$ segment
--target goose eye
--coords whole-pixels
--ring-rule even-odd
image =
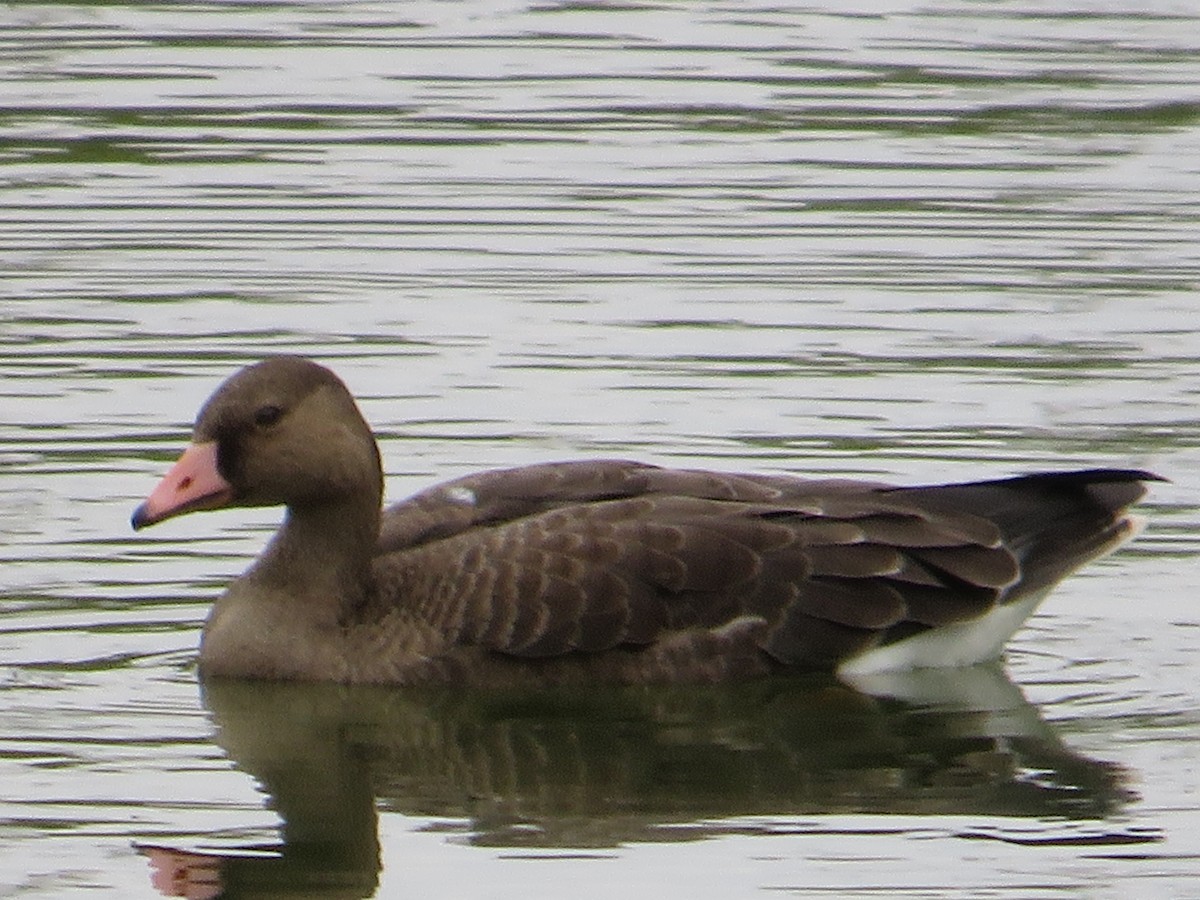
[[[266,428],[275,424],[282,417],[282,408],[272,405],[266,405],[258,409],[254,415],[254,422],[259,427]]]

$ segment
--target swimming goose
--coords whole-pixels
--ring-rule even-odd
[[[383,480],[377,444],[348,389],[332,371],[305,359],[285,355],[246,367],[222,384],[198,413],[191,444],[132,517],[136,530],[191,511],[227,507],[286,506],[284,522],[256,562],[217,599],[204,627],[198,664],[203,675],[382,684],[717,680],[794,669],[835,669],[848,673],[966,665],[995,657],[1052,586],[1081,565],[1116,548],[1138,531],[1139,519],[1126,512],[1157,476],[1144,471],[1101,469],[922,487],[666,468],[619,460],[560,462],[484,472],[441,484],[381,511]]]

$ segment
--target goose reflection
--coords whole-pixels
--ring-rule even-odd
[[[533,693],[397,689],[221,680],[206,682],[203,696],[217,726],[216,740],[238,766],[258,780],[283,822],[278,843],[242,848],[234,855],[145,846],[160,892],[177,896],[367,897],[375,893],[381,867],[376,810],[431,818],[463,840],[489,846],[610,847],[624,842],[681,840],[746,829],[746,818],[866,812],[1096,819],[1110,814],[1130,798],[1118,768],[1068,750],[998,666],[865,677],[851,687],[829,676],[806,676],[730,685],[565,689]]]

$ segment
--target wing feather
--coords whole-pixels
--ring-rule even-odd
[[[889,639],[890,634],[970,619],[992,608],[1021,573],[1016,558],[1002,546],[996,525],[965,512],[927,508],[906,494],[857,484],[852,486],[663,469],[616,461],[595,465],[554,464],[473,476],[428,491],[389,511],[377,564],[380,583],[392,584],[395,596],[380,602],[415,603],[414,614],[442,635],[447,646],[465,642],[514,656],[541,657],[651,644],[687,628],[718,629],[747,615],[763,620],[761,649],[781,663],[820,665]]]

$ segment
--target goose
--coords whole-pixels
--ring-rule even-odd
[[[202,631],[198,663],[201,676],[380,684],[479,684],[706,682],[815,669],[854,675],[919,668],[965,666],[993,659],[1056,583],[1087,562],[1114,550],[1140,531],[1141,519],[1128,511],[1158,476],[1139,470],[1099,469],[1033,474],[967,483],[915,486],[773,474],[730,474],[609,459],[557,462],[486,471],[442,483],[384,509],[381,459],[375,438],[346,386],[331,370],[303,357],[278,356],[247,366],[220,385],[198,413],[189,446],[131,517],[135,531],[186,513],[226,507],[285,506],[284,521],[256,561],[216,599]]]

